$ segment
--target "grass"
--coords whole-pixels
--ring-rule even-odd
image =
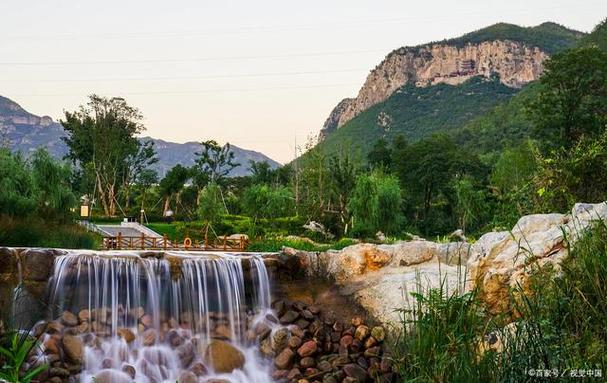
[[[520,286],[510,291],[514,309],[514,317],[509,313],[495,316],[487,313],[477,292],[448,291],[444,284],[435,289],[424,289],[420,286],[413,296],[415,301],[410,310],[404,311],[401,330],[393,345],[395,366],[403,381],[420,382],[509,382],[536,381],[537,377],[531,375],[538,370],[556,372],[572,379],[569,374],[574,370],[601,370],[603,375],[607,373],[607,242],[607,225],[600,222],[572,247],[568,257],[561,265],[560,272],[548,266],[534,270],[527,286]]]
[[[67,223],[47,222],[41,219],[35,218],[14,218],[4,216],[0,218],[0,246],[25,247],[42,247],[55,248],[78,249],[98,249],[101,241],[100,237],[75,224]]]

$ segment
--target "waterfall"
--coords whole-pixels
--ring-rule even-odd
[[[84,345],[83,370],[80,376],[82,382],[99,381],[120,383],[134,380],[138,382],[153,383],[182,381],[204,382],[211,378],[218,378],[233,382],[246,383],[271,381],[268,368],[257,355],[246,334],[270,312],[270,282],[264,262],[260,256],[223,253],[198,253],[166,252],[159,258],[156,254],[146,257],[134,252],[91,252],[85,253],[72,253],[56,258],[52,277],[49,283],[49,299],[51,319],[67,315],[74,320],[72,332],[81,338]],[[231,363],[244,357],[244,365],[226,370],[224,358],[232,358]],[[231,355],[214,355],[208,346],[218,343]]]

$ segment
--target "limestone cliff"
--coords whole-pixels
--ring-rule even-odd
[[[401,48],[390,53],[368,76],[357,97],[341,103],[334,110],[329,120],[337,120],[336,129],[369,107],[385,100],[399,88],[406,84],[414,84],[421,87],[441,83],[457,85],[474,76],[485,76],[498,75],[502,83],[510,87],[519,87],[538,78],[542,71],[544,62],[549,57],[546,52],[537,47],[531,47],[519,42],[507,40],[495,40],[460,46],[440,44],[410,48]],[[327,129],[327,122],[323,131]]]

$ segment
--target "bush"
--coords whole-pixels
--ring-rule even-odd
[[[14,218],[3,215],[0,219],[0,245],[4,246],[23,247],[40,247],[78,249],[99,249],[100,237],[95,234],[89,232],[85,229],[74,224],[52,224],[52,229],[49,228],[49,223],[40,219],[34,218]]]

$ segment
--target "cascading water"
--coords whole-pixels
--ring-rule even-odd
[[[124,382],[205,382],[210,379],[224,379],[231,382],[271,382],[269,367],[256,355],[255,348],[249,344],[247,335],[256,324],[264,320],[270,309],[270,285],[267,271],[261,257],[253,255],[184,253],[164,253],[162,258],[146,257],[130,252],[109,252],[105,253],[74,253],[56,258],[49,294],[52,319],[73,312],[74,324],[72,331],[82,341],[84,348],[81,381]]]

